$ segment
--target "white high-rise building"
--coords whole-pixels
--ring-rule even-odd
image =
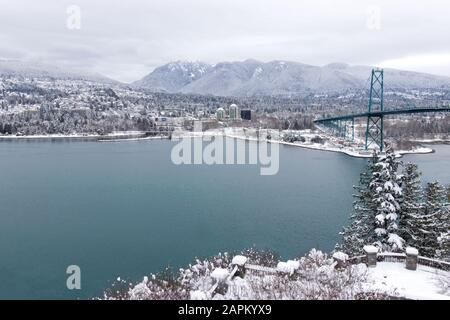
[[[230,119],[236,120],[234,119],[240,119],[240,112],[238,106],[235,104],[231,104],[229,108],[229,115]]]

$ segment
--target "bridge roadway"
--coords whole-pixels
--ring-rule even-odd
[[[404,109],[381,111],[376,111],[361,113],[332,117],[314,120],[314,123],[323,123],[328,122],[339,121],[352,120],[356,118],[379,117],[389,115],[407,114],[422,113],[433,112],[431,113],[446,112],[450,112],[450,107],[433,107],[431,108],[416,108]]]

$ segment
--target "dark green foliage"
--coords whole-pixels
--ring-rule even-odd
[[[337,246],[337,249],[342,251],[350,255],[357,255],[363,253],[363,245],[375,242],[375,227],[374,218],[376,210],[376,206],[372,200],[372,193],[369,186],[373,176],[374,167],[377,162],[378,157],[375,153],[368,163],[366,170],[360,174],[360,180],[359,185],[354,187],[356,193],[354,195],[353,212],[350,218],[350,225],[344,229],[341,233],[343,240],[342,244]]]

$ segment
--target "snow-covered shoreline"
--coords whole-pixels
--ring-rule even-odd
[[[259,141],[256,137],[244,136],[231,133],[231,130],[219,131],[214,130],[200,133],[196,132],[183,133],[179,138],[188,137],[196,138],[203,137],[221,136],[230,138],[256,142],[260,141],[264,141],[290,146],[298,147],[311,150],[331,152],[342,153],[347,155],[351,157],[360,158],[372,158],[372,152],[365,152],[362,150],[350,149],[342,148],[324,144],[312,143],[295,143],[277,140],[273,140],[259,139]],[[427,154],[436,152],[433,149],[425,147],[422,147],[411,150],[402,150],[396,151],[396,156],[401,157],[407,154]]]
[[[302,144],[271,140],[270,143],[275,143],[292,146],[308,149],[316,150],[321,151],[342,153],[352,157],[361,158],[371,158],[373,154],[361,153],[356,150],[349,150],[344,148],[340,148],[328,146],[317,144]],[[396,151],[396,154],[400,157],[406,154],[425,154],[434,153],[435,151],[430,148],[423,147],[412,150],[404,150]],[[242,139],[246,139],[242,137],[226,135],[231,138]]]
[[[125,142],[136,141],[151,140],[155,140],[168,139],[168,137],[166,136],[149,136],[147,137],[141,137],[123,138],[118,138],[106,139],[102,139],[96,140],[99,142]]]
[[[68,135],[58,134],[51,134],[47,135],[26,135],[20,136],[10,135],[6,135],[0,136],[0,140],[18,140],[37,139],[54,139],[85,138],[95,138],[104,137],[104,136],[96,134],[72,134]]]
[[[103,135],[93,133],[71,134],[59,134],[37,135],[25,135],[21,136],[11,135],[0,135],[0,140],[20,140],[59,139],[97,139],[102,142],[107,141],[133,141],[140,140],[161,139],[165,137],[161,136],[146,136],[146,132],[142,131],[118,131]]]
[[[105,135],[95,134],[70,134],[28,135],[21,136],[9,135],[0,136],[0,140],[17,140],[60,139],[97,139],[98,142],[121,142],[147,140],[158,140],[168,138],[163,136],[145,136],[145,132],[141,131],[122,131],[118,132],[113,132]],[[263,140],[272,143],[276,143],[284,145],[319,151],[333,152],[342,153],[352,157],[361,158],[370,158],[372,154],[364,151],[353,149],[343,148],[327,144],[309,143],[295,143],[277,140]],[[213,130],[213,131],[198,133],[194,132],[184,133],[178,137],[194,137],[217,136],[224,136],[229,138],[238,139],[249,141],[261,141],[256,138],[234,134],[230,132]],[[425,147],[421,147],[411,150],[403,150],[395,151],[398,157],[408,154],[427,154],[436,152],[433,149]],[[413,140],[414,142],[423,143],[450,143],[450,140],[433,139],[427,140]]]
[[[409,141],[419,143],[438,144],[442,144],[440,143],[446,144],[450,144],[450,139],[444,139],[439,138],[435,139],[414,139]]]

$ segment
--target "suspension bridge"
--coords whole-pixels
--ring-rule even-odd
[[[368,112],[323,118],[315,120],[314,123],[321,125],[327,129],[331,134],[337,137],[354,141],[355,137],[355,119],[367,119],[365,135],[365,149],[367,150],[374,147],[383,152],[384,146],[384,117],[392,115],[397,115],[423,113],[435,113],[450,112],[450,107],[439,107],[417,108],[409,107],[400,109],[384,110],[384,70],[380,69],[373,69],[371,76],[368,108]]]

